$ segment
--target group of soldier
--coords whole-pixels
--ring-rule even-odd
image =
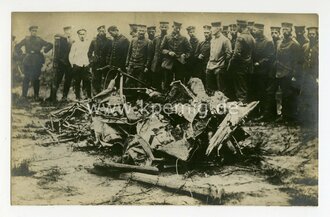
[[[54,45],[37,36],[38,26],[31,26],[29,30],[31,34],[15,45],[15,53],[22,53],[21,47],[25,46],[25,56],[22,63],[24,75],[22,97],[26,99],[30,81],[33,85],[35,98],[39,99],[39,78],[42,66],[45,62],[44,55],[54,47],[54,79],[52,84],[50,100],[56,101],[56,95],[60,85],[64,79],[62,100],[66,100],[73,80],[76,99],[81,100],[81,89],[85,91],[85,95],[89,98],[107,88],[111,80],[116,78],[119,69],[137,79],[127,78],[125,82],[126,87],[140,88],[143,82],[163,92],[169,90],[172,81],[179,80],[184,84],[192,77],[200,78],[208,91],[221,91],[232,100],[236,100],[243,104],[256,100],[260,101],[255,120],[271,121],[277,117],[277,121],[296,121],[301,117],[306,115],[313,120],[317,119],[318,89],[318,27],[307,27],[307,35],[305,26],[295,26],[291,23],[284,22],[279,26],[270,27],[271,33],[271,40],[264,35],[264,25],[260,23],[248,22],[244,20],[238,20],[235,24],[223,26],[221,22],[213,22],[209,25],[203,25],[204,40],[200,42],[196,35],[196,26],[190,26],[186,28],[189,38],[181,35],[182,24],[178,22],[173,22],[172,32],[169,32],[170,22],[159,22],[160,35],[156,36],[156,26],[149,26],[137,24],[130,24],[130,40],[121,34],[117,26],[110,26],[107,30],[104,25],[97,27],[97,35],[91,42],[86,39],[86,29],[79,29],[77,33],[78,39],[74,41],[71,34],[71,26],[64,27],[64,34],[55,35],[55,41]],[[278,119],[277,114],[275,95],[280,88],[282,95],[282,114]],[[106,31],[112,36],[107,37]]]

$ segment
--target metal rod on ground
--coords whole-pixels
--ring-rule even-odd
[[[95,168],[100,168],[119,171],[122,172],[139,172],[153,174],[158,174],[159,172],[158,168],[157,167],[147,166],[141,166],[125,164],[110,162],[98,162],[93,164]]]

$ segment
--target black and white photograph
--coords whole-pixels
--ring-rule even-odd
[[[11,205],[187,205],[318,206],[318,168],[319,138],[318,134],[319,76],[319,16],[315,13],[245,13],[178,12],[11,12]]]

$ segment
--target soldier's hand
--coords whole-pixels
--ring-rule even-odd
[[[181,56],[182,58],[186,58],[186,54],[182,54]]]
[[[147,72],[148,70],[147,66],[144,70],[144,72]]]
[[[319,83],[319,79],[317,77],[316,79],[316,83],[318,84]]]
[[[176,55],[175,52],[171,51],[168,53],[168,54],[173,57],[174,56]]]
[[[205,58],[204,57],[204,55],[203,54],[199,54],[198,58],[201,59]]]
[[[259,62],[254,62],[256,63],[253,65],[258,66],[260,65]]]
[[[296,78],[294,77],[292,77],[292,81],[296,81]]]

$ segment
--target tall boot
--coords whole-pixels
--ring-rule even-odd
[[[39,79],[37,79],[33,81],[34,94],[34,98],[36,101],[39,100],[39,95],[40,83]]]

